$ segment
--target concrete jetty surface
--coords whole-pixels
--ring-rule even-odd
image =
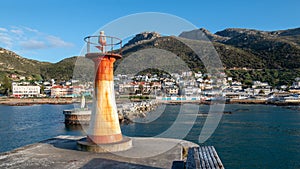
[[[139,168],[153,169],[164,168],[172,168],[173,162],[176,161],[181,161],[183,158],[183,148],[196,147],[199,145],[187,141],[174,139],[158,138],[144,138],[132,137],[133,147],[128,150],[116,153],[95,153],[79,151],[77,149],[77,141],[83,138],[83,136],[59,136],[57,137],[26,146],[7,152],[0,154],[0,169],[5,168],[9,169],[14,168],[63,168],[67,169],[78,168],[113,168],[115,169],[132,168],[140,169]],[[167,151],[160,151],[171,145],[174,145]],[[154,156],[149,156],[152,154],[158,154]]]

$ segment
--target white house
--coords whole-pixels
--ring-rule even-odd
[[[202,74],[203,73],[199,72],[194,74],[195,78],[202,78]]]
[[[13,82],[12,87],[13,96],[18,97],[32,97],[36,96],[35,97],[40,95],[40,86],[34,86],[30,85],[24,86],[20,86],[15,83],[14,84]]]
[[[196,87],[191,86],[187,86],[187,87],[183,89],[183,93],[181,93],[187,96],[193,96],[198,95],[201,91],[201,89]]]

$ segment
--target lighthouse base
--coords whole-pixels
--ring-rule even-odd
[[[132,139],[128,137],[124,137],[123,135],[123,139],[121,141],[112,143],[101,144],[97,144],[87,141],[86,137],[78,141],[77,142],[77,149],[83,151],[94,152],[98,153],[109,152],[115,152],[124,151],[130,149],[132,146]]]

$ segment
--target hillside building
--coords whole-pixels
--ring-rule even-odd
[[[35,86],[31,85],[21,86],[16,83],[12,83],[12,92],[14,97],[38,97],[40,94],[40,86]]]

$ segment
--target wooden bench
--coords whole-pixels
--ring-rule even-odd
[[[224,167],[214,147],[212,146],[201,146],[199,147],[193,147],[189,148],[186,163],[186,169],[224,169]]]

